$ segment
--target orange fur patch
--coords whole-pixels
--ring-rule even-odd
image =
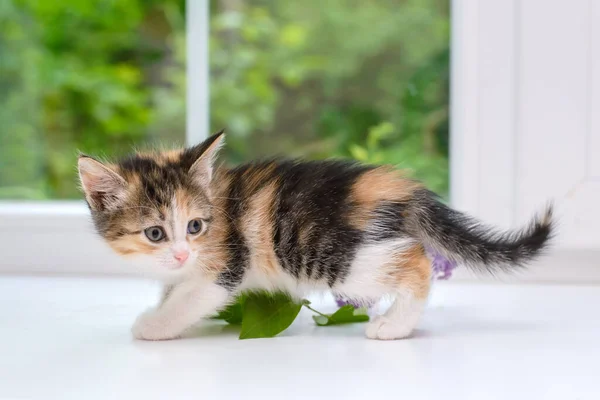
[[[351,190],[350,199],[355,207],[349,218],[350,225],[361,230],[365,229],[369,222],[372,213],[381,202],[390,201],[407,201],[417,189],[421,187],[421,184],[405,177],[401,172],[389,166],[381,166],[362,174],[353,185]]]
[[[172,162],[173,163],[179,161],[181,157],[181,155],[183,151],[182,149],[174,149],[176,150],[172,150],[161,152],[160,157],[164,163]]]
[[[136,152],[137,156],[151,159],[155,161],[159,166],[163,166],[169,163],[175,163],[179,161],[182,155],[183,149],[171,149],[173,150],[155,151],[140,151]]]
[[[108,242],[115,252],[125,256],[137,253],[141,253],[148,254],[152,253],[157,250],[157,247],[153,246],[146,240],[138,235],[127,235],[113,241]]]
[[[226,262],[227,262],[228,253],[227,249],[224,245],[227,235],[223,217],[216,217],[209,228],[211,234],[206,237],[204,251],[201,255],[202,263],[201,262],[203,272],[211,279],[216,280],[221,273],[227,268]]]
[[[429,293],[431,282],[431,261],[426,255],[423,246],[419,244],[414,246],[407,251],[397,254],[393,261],[383,267],[386,278],[386,283],[396,287],[400,286],[408,288],[414,292],[414,296],[418,299],[426,299]]]
[[[220,168],[215,171],[215,175],[214,179],[219,183],[215,191],[211,194],[212,202],[212,207],[211,212],[213,219],[209,227],[209,233],[206,237],[202,236],[206,249],[201,256],[202,260],[203,270],[209,278],[216,279],[227,267],[226,262],[228,254],[227,248],[224,245],[228,233],[227,224],[230,218],[227,212],[226,207],[231,179],[226,170]]]
[[[249,168],[243,175],[242,178],[244,182],[244,187],[251,191],[258,187],[263,183],[267,181],[271,178],[276,167],[276,164],[273,162],[265,166]]]
[[[273,181],[260,190],[249,199],[248,206],[248,210],[242,219],[242,229],[247,241],[251,244],[252,257],[257,260],[256,265],[266,274],[277,272],[279,264],[274,251],[273,241],[274,201],[278,187],[278,183]]]

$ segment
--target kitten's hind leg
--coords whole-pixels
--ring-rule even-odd
[[[419,245],[399,255],[391,267],[383,267],[384,278],[390,285],[390,294],[395,295],[395,300],[388,310],[382,315],[374,317],[367,325],[366,336],[371,339],[388,340],[407,338],[416,326],[425,307],[431,284],[431,262],[424,253],[422,246]]]

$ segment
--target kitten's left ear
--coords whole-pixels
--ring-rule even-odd
[[[189,169],[189,173],[193,175],[196,181],[203,187],[207,188],[212,180],[215,159],[219,150],[223,145],[225,136],[224,130],[222,130],[207,139],[203,142],[185,151],[182,157],[184,163],[186,158],[194,160]]]

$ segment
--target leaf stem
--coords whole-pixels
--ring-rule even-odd
[[[313,308],[307,304],[303,304],[303,306],[316,313],[324,317],[329,318],[329,316],[318,311]]]

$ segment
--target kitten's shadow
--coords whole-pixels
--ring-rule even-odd
[[[241,329],[240,325],[232,325],[219,321],[208,320],[189,330],[181,337],[184,339],[215,337],[239,336],[240,330]]]
[[[135,346],[144,349],[153,348],[160,349],[168,348],[170,349],[182,347],[187,348],[187,342],[199,339],[221,339],[228,338],[232,340],[237,340],[240,330],[240,326],[230,325],[226,324],[220,321],[208,321],[205,323],[192,328],[191,328],[181,336],[175,339],[155,341],[145,341],[132,339]],[[156,345],[160,343],[160,347]]]

